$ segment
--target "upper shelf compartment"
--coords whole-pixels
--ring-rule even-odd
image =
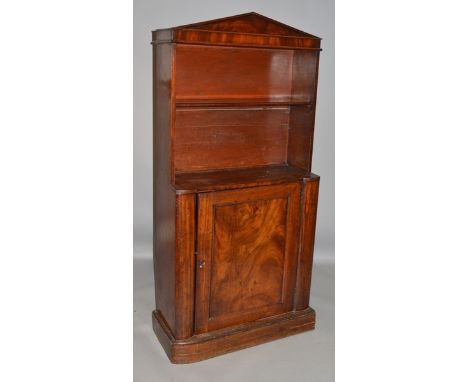
[[[318,52],[296,50],[207,46],[177,44],[175,55],[175,98],[177,107],[196,106],[211,106],[236,104],[247,105],[297,105],[313,103],[318,57]]]

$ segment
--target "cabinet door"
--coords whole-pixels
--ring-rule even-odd
[[[199,194],[198,199],[198,215],[195,318],[195,332],[200,333],[246,322],[292,310],[297,257],[297,248],[299,227],[300,183],[287,184]]]

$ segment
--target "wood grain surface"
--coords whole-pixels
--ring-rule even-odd
[[[176,111],[176,119],[174,131],[174,164],[176,172],[185,172],[224,168],[234,168],[286,163],[287,157],[289,107],[263,109],[249,108],[223,109],[207,109],[203,108],[191,109],[184,108]]]
[[[320,50],[320,38],[294,28],[277,21],[256,13],[252,12],[239,15],[198,23],[180,26],[169,29],[161,29],[153,32],[153,43],[158,44],[171,43],[171,42],[188,44],[207,45],[236,46],[247,47],[282,48],[308,50]]]
[[[195,312],[195,332],[200,333],[284,312],[292,309],[299,231],[299,223],[298,218],[301,186],[299,182],[279,185],[201,194],[198,198],[198,263],[204,265],[197,267],[196,305]]]
[[[204,192],[231,189],[240,188],[244,188],[294,182],[295,181],[301,181],[305,179],[317,178],[317,175],[310,173],[306,170],[286,165],[270,165],[268,166],[262,166],[246,168],[219,170],[196,172],[186,172],[176,173],[174,187],[178,193],[193,192]]]
[[[153,311],[152,317],[153,329],[163,348],[172,363],[183,364],[196,362],[231,352],[311,330],[315,329],[315,311],[310,308],[300,311],[295,311],[270,317],[266,317],[253,322],[244,323],[233,327],[196,335],[186,340],[177,340],[173,336],[159,311]]]

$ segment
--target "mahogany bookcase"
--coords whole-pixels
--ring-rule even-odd
[[[315,328],[315,311],[309,307],[309,298],[319,181],[319,177],[311,173],[311,165],[320,44],[319,38],[255,13],[236,16],[156,31],[152,33],[154,94],[153,164],[154,170],[154,264],[156,307],[152,317],[154,331],[172,363],[190,363]]]

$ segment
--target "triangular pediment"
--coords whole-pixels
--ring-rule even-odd
[[[195,30],[235,33],[246,34],[256,34],[269,35],[284,36],[305,37],[314,38],[315,36],[291,27],[287,25],[254,12],[244,14],[197,23],[185,25],[174,28],[174,29]]]
[[[221,46],[252,47],[258,47],[280,49],[294,49],[320,51],[321,38],[320,38],[254,12],[244,14],[179,26],[171,28],[159,29],[153,32],[153,44],[172,43]]]

